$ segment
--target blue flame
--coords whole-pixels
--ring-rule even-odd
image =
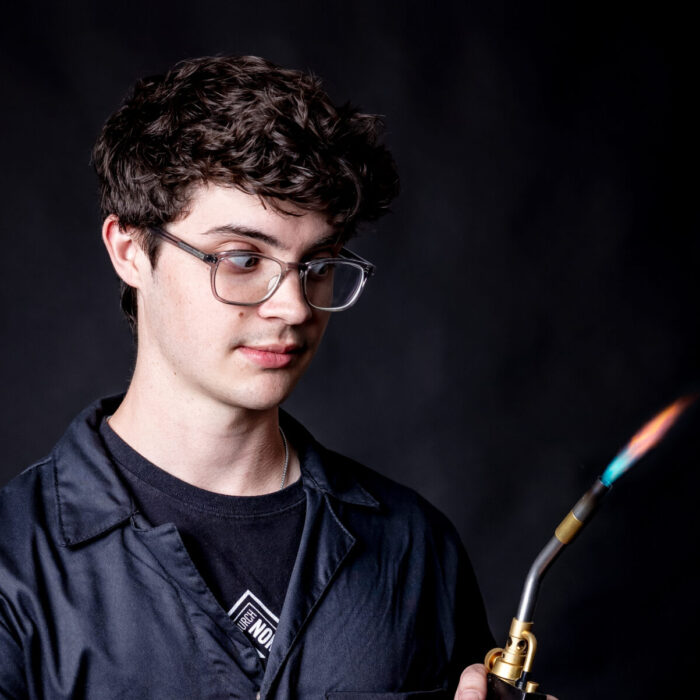
[[[636,460],[626,449],[620,452],[610,463],[605,470],[600,480],[607,487],[609,487],[633,465]]]

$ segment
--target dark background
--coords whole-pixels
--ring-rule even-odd
[[[2,168],[1,177],[2,408],[2,484],[49,450],[73,416],[92,399],[126,388],[134,350],[118,309],[116,280],[101,245],[90,149],[101,126],[137,76],[161,71],[180,58],[211,53],[252,53],[321,75],[333,97],[384,115],[402,178],[402,194],[389,217],[367,229],[353,247],[378,265],[379,273],[354,311],[334,318],[315,365],[287,405],[323,442],[422,492],[455,522],[474,561],[497,640],[503,644],[529,564],[574,502],[639,426],[674,397],[700,388],[698,264],[696,58],[691,19],[668,4],[642,11],[639,6],[503,2],[459,3],[203,2],[25,3],[3,18],[0,47]],[[563,700],[672,698],[676,692],[698,693],[691,677],[699,618],[697,561],[698,410],[691,410],[664,443],[617,484],[594,522],[552,568],[543,585],[534,628],[540,643],[534,677]]]

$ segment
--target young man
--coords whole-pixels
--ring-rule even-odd
[[[354,698],[453,697],[463,668],[481,658],[493,644],[473,573],[455,531],[442,515],[411,491],[321,446],[304,428],[278,409],[314,356],[331,313],[352,306],[374,268],[342,247],[360,222],[384,214],[398,187],[392,158],[379,141],[380,120],[349,107],[335,108],[313,77],[253,57],[186,60],[165,75],[143,80],[106,124],[94,150],[104,215],[103,240],[122,285],[122,305],[136,332],[138,353],[127,395],[99,401],[79,415],[48,458],[24,471],[0,494],[0,698]],[[463,674],[458,697],[485,697],[484,667],[473,666]]]

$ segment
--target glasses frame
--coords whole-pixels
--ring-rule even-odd
[[[258,257],[274,261],[281,266],[282,272],[276,283],[260,301],[254,302],[235,302],[222,298],[216,291],[215,279],[217,270],[221,261],[238,253],[250,251],[226,251],[219,253],[207,253],[200,250],[160,227],[148,227],[149,232],[199,259],[210,267],[210,283],[212,292],[215,298],[222,303],[230,305],[251,307],[259,305],[270,299],[281,285],[289,272],[294,269],[298,272],[302,291],[306,303],[312,308],[323,311],[332,312],[343,311],[354,305],[361,294],[368,279],[375,274],[376,267],[371,263],[347,248],[342,248],[336,257],[322,258],[323,262],[340,262],[349,263],[362,271],[362,279],[350,301],[341,307],[329,308],[315,305],[308,298],[306,288],[306,277],[309,269],[318,259],[298,263],[284,261],[269,255],[252,251]]]

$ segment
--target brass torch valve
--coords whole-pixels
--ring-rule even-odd
[[[538,684],[527,679],[532,669],[537,646],[536,636],[531,632],[533,622],[526,622],[513,618],[505,648],[495,648],[486,655],[485,664],[489,673],[514,687],[518,686],[528,694],[536,692]]]

